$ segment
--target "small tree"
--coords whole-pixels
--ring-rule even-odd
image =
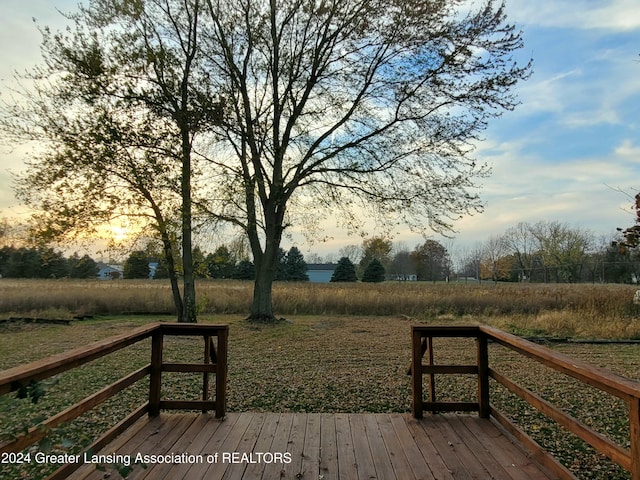
[[[294,246],[287,252],[284,264],[285,276],[284,280],[291,281],[308,281],[309,279],[307,273],[307,264],[304,259],[303,255],[297,247]]]
[[[621,252],[624,252],[626,248],[634,248],[640,246],[640,192],[634,196],[634,203],[633,207],[635,211],[635,225],[624,229],[618,227],[618,231],[622,231],[623,239],[619,244]]]
[[[353,264],[349,258],[345,256],[339,260],[330,280],[330,282],[356,282],[357,278],[354,264]]]
[[[208,255],[206,261],[210,277],[214,279],[227,279],[232,277],[235,267],[235,261],[228,247],[223,245],[216,249],[214,253]]]
[[[149,278],[150,273],[148,257],[144,251],[135,251],[126,259],[124,266],[124,278],[129,279],[142,279]]]
[[[365,269],[363,275],[362,280],[363,282],[376,283],[383,282],[385,279],[385,269],[378,259],[373,259]]]

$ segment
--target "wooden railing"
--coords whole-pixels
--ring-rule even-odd
[[[486,326],[412,326],[412,360],[410,370],[412,377],[412,415],[420,419],[425,411],[477,411],[480,417],[487,418],[492,417],[504,428],[528,448],[539,462],[546,466],[561,478],[572,479],[576,477],[501,412],[492,406],[491,402],[489,378],[493,379],[511,392],[524,400],[548,417],[630,472],[632,480],[640,480],[640,383],[620,376],[494,328]],[[630,449],[624,448],[558,408],[534,392],[518,384],[490,366],[488,342],[494,342],[555,370],[572,377],[586,384],[624,400],[628,404]],[[434,365],[433,339],[442,337],[475,338],[477,343],[476,363],[472,365]],[[437,402],[435,394],[435,374],[469,374],[477,376],[478,391],[476,402]],[[423,400],[423,377],[426,373],[429,378],[429,401]],[[426,355],[427,365],[421,363]]]
[[[149,390],[148,401],[136,409],[100,437],[84,451],[97,452],[146,413],[151,416],[157,416],[162,409],[195,409],[204,411],[213,410],[217,419],[225,416],[226,402],[228,326],[220,325],[174,323],[154,323],[136,329],[132,332],[103,340],[90,345],[28,364],[0,372],[0,395],[23,389],[34,382],[48,378],[110,354],[151,337],[151,359],[149,364],[133,372],[28,430],[26,434],[0,444],[0,452],[19,452],[45,437],[50,430],[85,413],[149,375]],[[167,400],[162,398],[162,372],[203,372],[202,400]],[[199,336],[204,338],[204,363],[163,363],[164,336]],[[54,480],[66,478],[79,464],[70,463],[57,470],[48,479]],[[210,374],[215,374],[215,400],[208,399]]]

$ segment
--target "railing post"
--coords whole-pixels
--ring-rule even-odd
[[[434,364],[433,337],[428,336],[426,340],[427,365],[431,366],[435,365]],[[429,401],[435,404],[436,400],[435,379],[435,375],[432,371],[429,374]],[[432,409],[431,413],[436,413],[436,411]]]
[[[483,332],[479,332],[477,339],[478,390],[479,416],[481,418],[489,418],[490,414],[489,376],[488,353],[488,341],[487,337]]]
[[[225,326],[218,331],[218,348],[216,362],[216,400],[215,398],[216,411],[215,418],[222,418],[225,416],[226,408],[226,396],[227,374],[227,358],[228,336],[228,327]]]
[[[632,397],[629,401],[629,412],[630,434],[630,438],[631,476],[631,480],[640,480],[640,398],[636,397]]]
[[[161,386],[162,359],[163,349],[163,333],[161,327],[159,327],[152,333],[152,346],[150,372],[149,408],[149,416],[158,416],[160,412]]]
[[[412,358],[411,369],[412,391],[412,416],[419,419],[423,417],[423,404],[422,373],[422,362],[421,339],[421,332],[414,326],[412,329]]]
[[[204,335],[204,364],[207,364],[211,362],[211,357],[210,353],[211,347],[211,337],[208,335]],[[202,401],[208,401],[209,379],[209,373],[204,371],[203,376],[203,386]],[[201,413],[207,413],[207,409],[203,409]]]

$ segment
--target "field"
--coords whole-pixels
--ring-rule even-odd
[[[252,285],[239,282],[203,282],[199,286],[200,321],[230,324],[228,407],[230,411],[402,412],[410,410],[410,384],[406,371],[410,358],[410,325],[417,323],[477,324],[486,323],[523,335],[583,338],[640,338],[639,313],[631,301],[635,288],[619,286],[535,285],[440,285],[421,284],[343,285],[277,284],[275,298],[278,314],[289,320],[270,327],[244,322]],[[0,327],[0,370],[120,333],[149,321],[172,320],[169,292],[165,286],[151,282],[21,282],[2,280],[0,284],[0,309],[4,318],[14,315],[66,318],[79,314],[93,314],[97,317],[67,325],[5,324]],[[584,422],[623,445],[628,445],[628,425],[625,406],[614,398],[564,378],[494,345],[489,355],[492,366],[532,389]],[[149,345],[145,343],[66,373],[45,384],[45,394],[36,405],[10,397],[0,397],[1,434],[8,436],[40,421],[38,417],[56,412],[149,361]],[[493,383],[491,400],[581,478],[622,479],[628,475]],[[63,448],[77,449],[103,427],[114,423],[145,398],[146,384],[123,392],[100,408],[51,433],[53,451]],[[551,343],[552,348],[633,378],[640,378],[640,344],[597,344]],[[474,380],[461,376],[437,377],[437,393],[440,400],[472,400],[475,393]],[[475,355],[473,342],[441,340],[435,342],[436,363],[466,363]],[[201,384],[196,377],[168,375],[163,388],[179,397],[196,398]],[[202,352],[198,339],[178,338],[168,343],[167,359],[200,359]],[[0,478],[37,478],[43,471],[2,467]]]
[[[276,283],[274,287],[274,307],[276,315],[287,318],[302,315],[401,316],[417,320],[445,323],[490,324],[517,334],[537,336],[542,335],[582,338],[625,339],[640,338],[640,306],[632,304],[633,295],[637,287],[620,285],[550,284],[495,284],[488,282],[480,284],[437,284],[412,282],[398,283],[387,282],[382,284],[340,284]],[[100,315],[173,314],[173,304],[168,283],[157,281],[125,281],[21,280],[0,279],[0,319],[15,316],[70,318],[77,315]],[[200,281],[197,286],[198,311],[203,315],[233,314],[246,315],[251,301],[252,283],[237,281]]]

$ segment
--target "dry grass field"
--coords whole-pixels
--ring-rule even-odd
[[[634,305],[632,299],[637,287],[625,285],[557,284],[509,284],[484,282],[480,284],[449,283],[387,282],[380,284],[325,284],[277,282],[274,286],[274,313],[287,318],[298,315],[402,316],[422,321],[491,324],[521,335],[545,335],[567,337],[625,339],[640,338],[640,306]],[[25,316],[57,318],[71,318],[76,315],[172,314],[174,309],[168,282],[129,280],[112,281],[44,280],[22,280],[0,279],[0,319],[12,316]],[[249,309],[252,293],[252,282],[203,280],[197,284],[198,308],[201,315],[233,314],[246,315]]]
[[[275,293],[277,312],[289,320],[272,326],[250,324],[244,321],[252,285],[240,282],[204,282],[199,285],[200,322],[230,324],[228,407],[229,411],[372,412],[407,412],[410,408],[410,383],[406,371],[410,358],[410,326],[415,323],[490,324],[524,335],[593,338],[640,338],[640,314],[630,300],[635,289],[623,286],[531,285],[436,285],[424,284],[340,285],[278,284]],[[173,321],[173,316],[158,313],[170,309],[168,288],[152,282],[21,282],[2,280],[0,284],[0,316],[29,315],[61,317],[92,313],[97,317],[68,325],[0,324],[0,369],[5,369],[123,332],[150,321]],[[490,353],[490,364],[622,445],[629,443],[625,406],[611,397],[579,384],[493,344]],[[6,438],[75,402],[149,361],[149,344],[145,342],[58,376],[45,384],[45,396],[36,404],[8,396],[0,397],[0,433]],[[627,474],[493,383],[491,400],[582,479],[625,479]],[[143,401],[149,385],[140,385],[123,392],[104,405],[51,433],[52,451],[76,450]],[[552,348],[632,378],[640,379],[640,344],[553,344]],[[462,376],[438,376],[436,386],[439,400],[472,400],[475,394],[475,380]],[[440,339],[435,341],[436,363],[466,363],[475,357],[473,341]],[[197,398],[201,385],[198,375],[168,374],[162,379],[166,397]],[[202,358],[201,339],[174,338],[167,342],[165,359],[186,361]],[[0,465],[0,478],[39,478],[49,466],[15,468]],[[136,313],[153,310],[157,315],[123,315],[125,311]]]

